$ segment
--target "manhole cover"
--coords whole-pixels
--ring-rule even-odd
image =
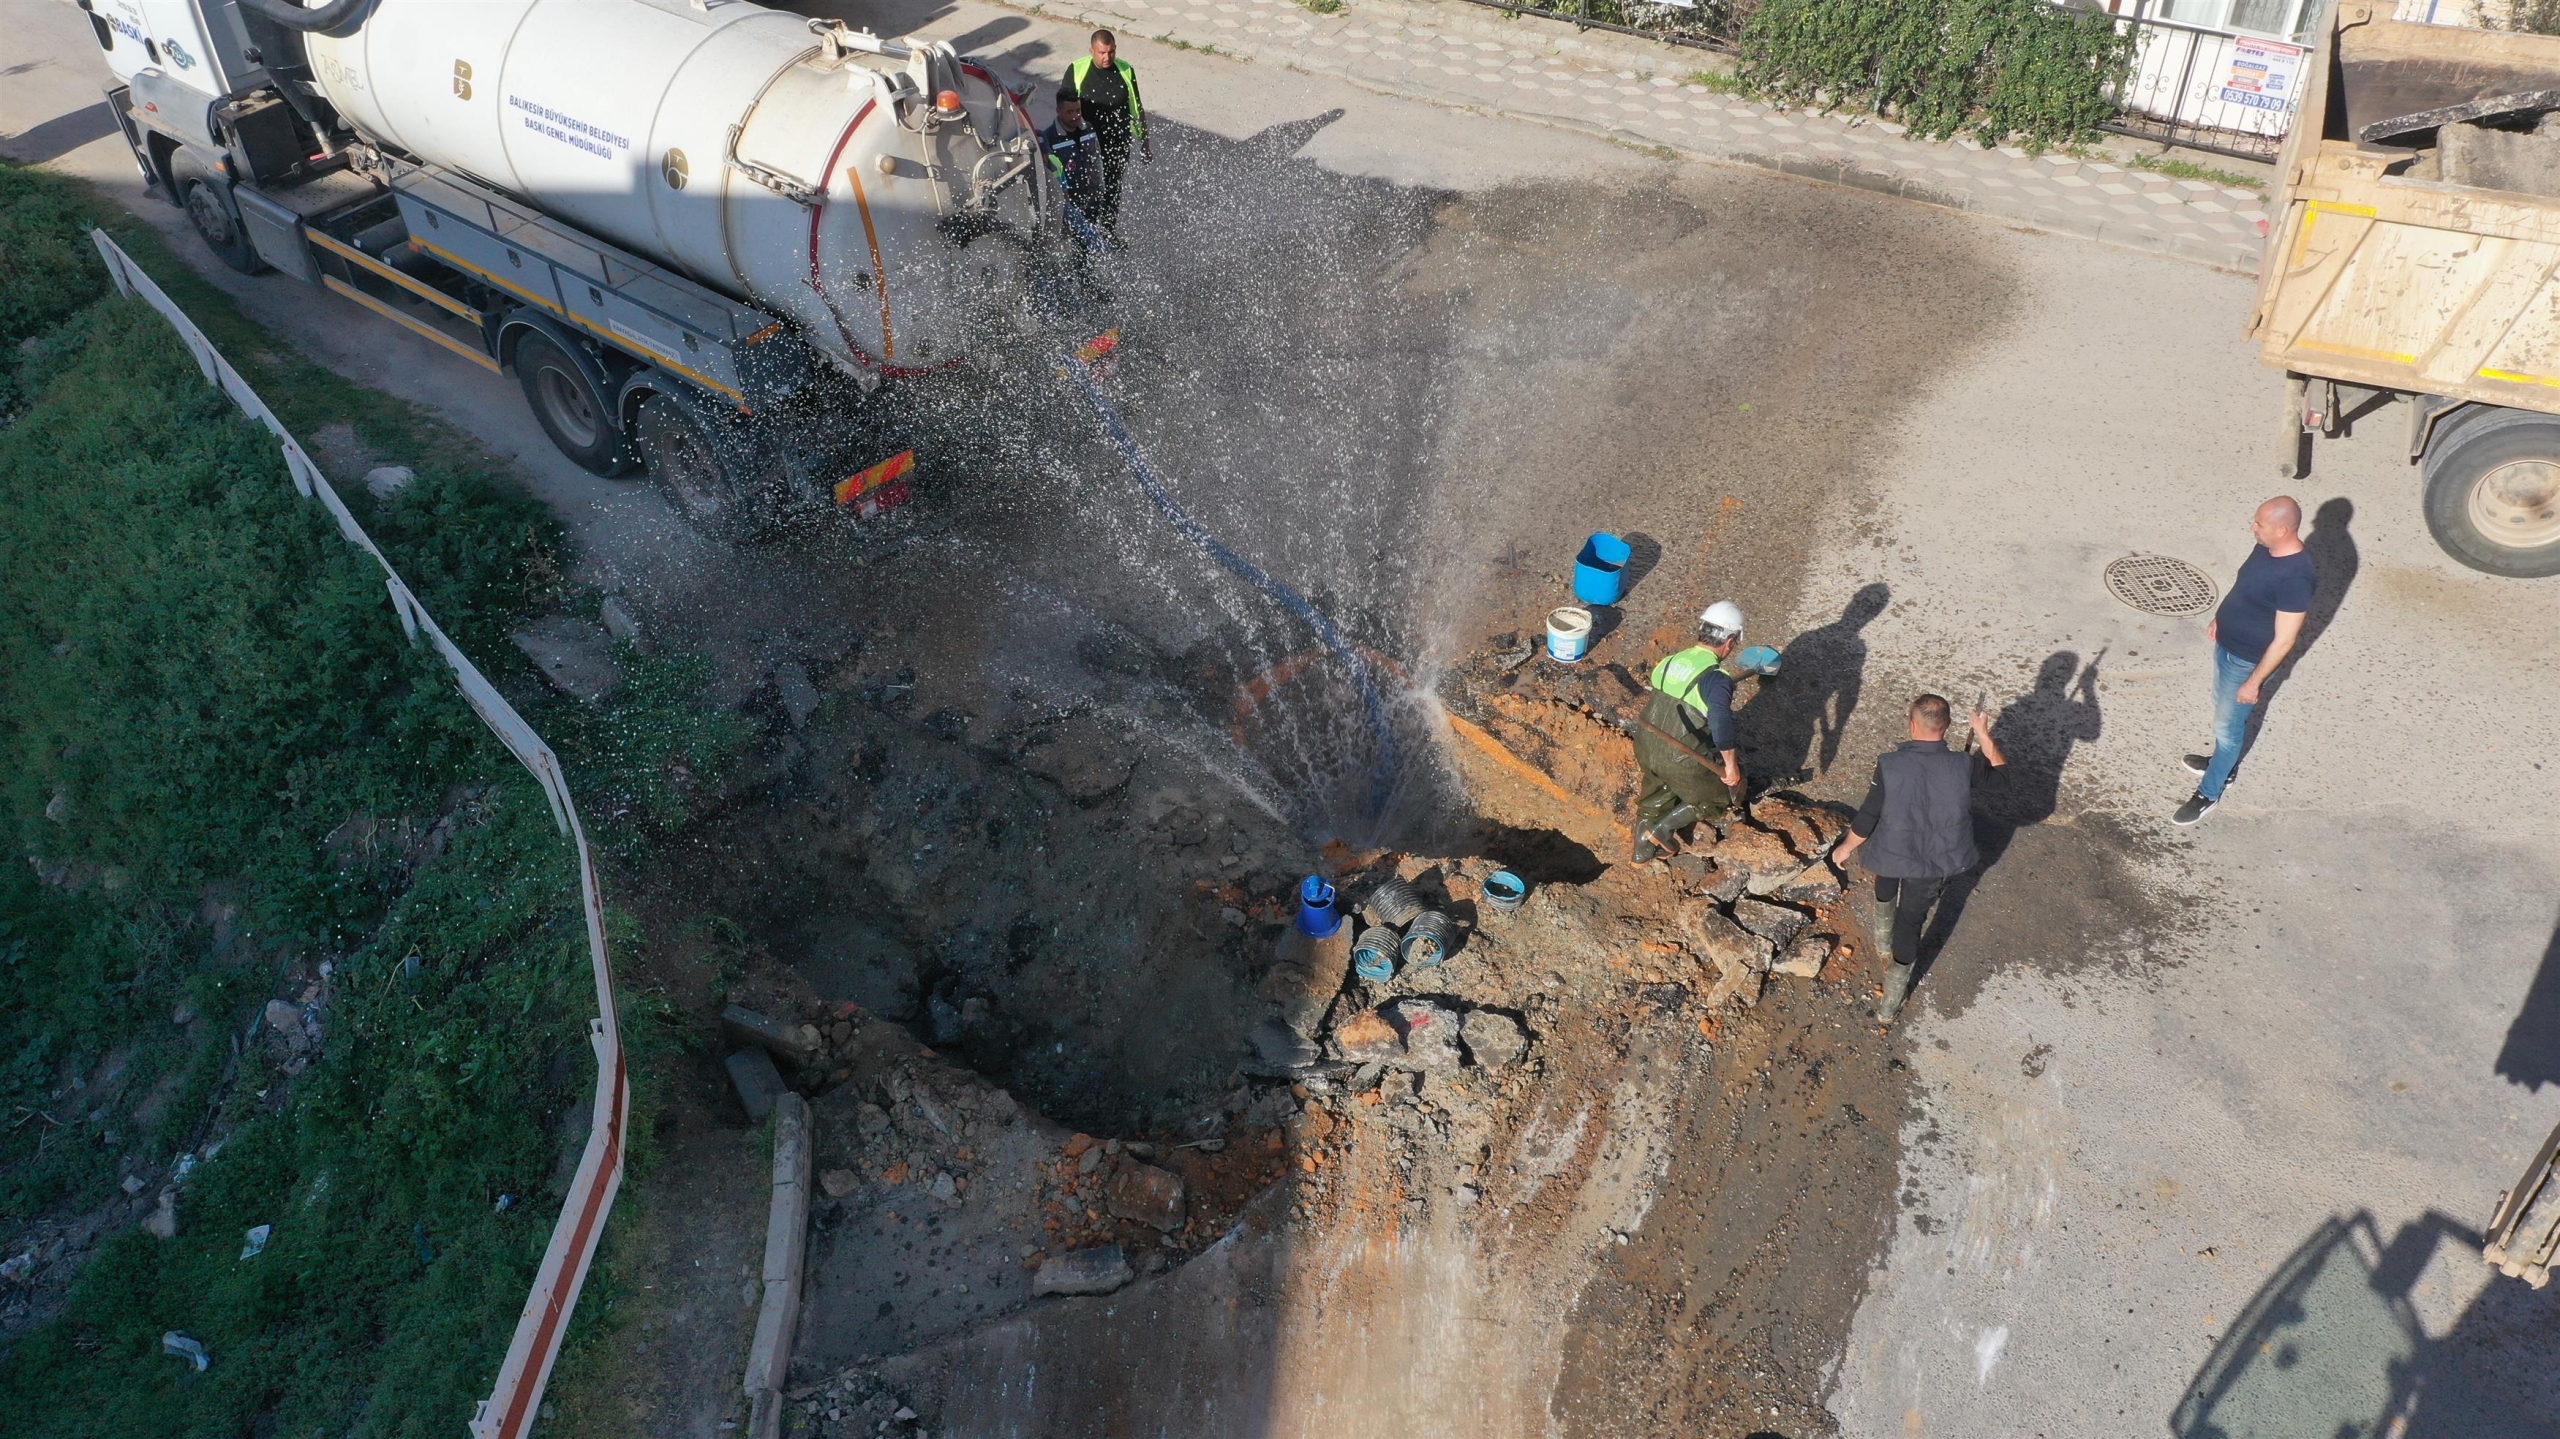
[[[2218,600],[2218,589],[2206,574],[2183,560],[2137,553],[2111,562],[2103,573],[2108,590],[2120,601],[2144,613],[2171,616],[2195,616],[2212,609]]]

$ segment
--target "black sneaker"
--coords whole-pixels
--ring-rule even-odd
[[[2187,772],[2200,777],[2208,771],[2210,764],[2210,755],[2189,754],[2182,757],[2182,764]]]
[[[2193,826],[2218,806],[2218,800],[2205,798],[2200,792],[2193,795],[2178,807],[2171,817],[2171,823],[2182,827]]]

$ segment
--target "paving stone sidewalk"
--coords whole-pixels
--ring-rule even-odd
[[[1687,83],[1680,77],[1716,65],[1711,55],[1450,0],[1351,0],[1337,12],[1319,16],[1292,0],[1068,0],[1024,8],[1119,30],[1134,38],[1181,42],[1237,57],[1345,79],[1369,89],[1576,129],[1633,144],[1863,188],[2037,228],[2252,274],[2258,268],[2266,219],[2258,192],[2153,174],[2112,161],[1907,138],[1893,122],[1776,109]]]

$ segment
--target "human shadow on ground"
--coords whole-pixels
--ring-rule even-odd
[[[1915,984],[1953,935],[1967,903],[1986,873],[2004,857],[2019,829],[2049,820],[2058,809],[2060,784],[2074,747],[2099,740],[2103,728],[2096,688],[2104,651],[2083,665],[2076,651],[2061,649],[2042,662],[2033,689],[2004,706],[1992,724],[1992,733],[2007,763],[1997,770],[1978,768],[1973,821],[1979,860],[1972,870],[1951,880],[1922,935]]]
[[[1779,782],[1795,782],[1827,771],[1836,762],[1849,720],[1861,699],[1868,648],[1862,632],[1886,607],[1892,595],[1888,585],[1876,581],[1860,588],[1847,603],[1840,618],[1798,635],[1782,649],[1784,663],[1781,675],[1738,714],[1747,765]]]
[[[2446,1239],[2473,1253],[2449,1255],[2451,1264],[2476,1264],[2481,1235],[2432,1209],[2384,1241],[2371,1215],[2362,1211],[2325,1220],[2274,1272],[2222,1336],[2167,1419],[2176,1439],[2226,1439],[2259,1434],[2353,1436],[2357,1439],[2560,1439],[2560,1407],[2541,1377],[2560,1326],[2560,1295],[2501,1278],[2489,1280],[2441,1338],[2428,1337],[2409,1296]]]
[[[2560,928],[2556,928],[2496,1058],[2492,1072],[2514,1083],[2536,1091],[2546,1083],[2560,1082]]]

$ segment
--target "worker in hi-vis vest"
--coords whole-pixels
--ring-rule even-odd
[[[1152,153],[1146,134],[1144,109],[1133,67],[1116,57],[1116,39],[1110,30],[1097,30],[1092,33],[1090,54],[1073,61],[1062,88],[1080,98],[1085,121],[1094,130],[1102,151],[1102,174],[1098,213],[1090,217],[1114,238],[1122,182],[1129,166],[1132,147],[1151,161]]]
[[[1634,730],[1634,751],[1641,773],[1632,857],[1636,863],[1652,859],[1684,829],[1701,820],[1719,820],[1733,807],[1743,786],[1732,705],[1736,676],[1725,665],[1739,650],[1744,618],[1736,603],[1719,600],[1700,616],[1699,643],[1663,659],[1651,674],[1652,691]]]

